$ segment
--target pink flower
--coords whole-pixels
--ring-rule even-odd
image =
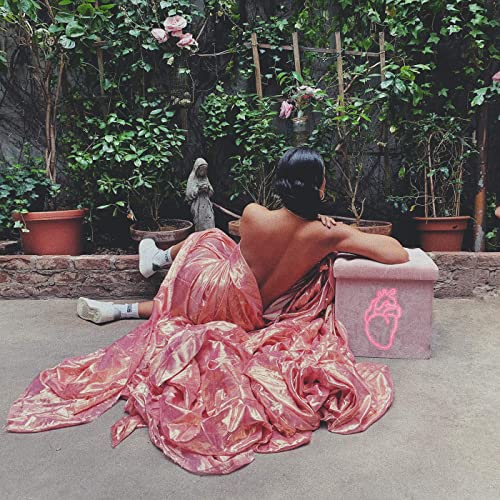
[[[185,33],[179,40],[176,45],[181,48],[187,48],[196,49],[198,46],[198,44],[191,33]]]
[[[164,22],[164,26],[166,31],[169,32],[177,32],[181,30],[187,26],[187,20],[183,17],[179,15],[175,15],[177,16],[167,17],[167,18]]]
[[[177,31],[173,31],[169,34],[173,37],[180,38],[182,38],[184,35],[182,31],[183,30],[178,30]]]
[[[500,71],[499,71],[493,75],[492,80],[494,82],[500,82]]]
[[[281,107],[279,117],[285,119],[289,118],[294,108],[293,104],[292,104],[287,101],[283,101],[281,105]]]
[[[165,30],[158,28],[154,28],[156,29],[152,29],[152,34],[154,38],[159,42],[157,43],[165,43],[168,39],[168,34]]]

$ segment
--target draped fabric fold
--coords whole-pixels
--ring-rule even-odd
[[[126,400],[126,415],[112,426],[112,445],[116,446],[137,428],[147,427],[152,442],[181,467],[199,474],[223,474],[231,472],[251,462],[256,454],[283,451],[308,443],[314,430],[324,421],[332,432],[347,434],[364,431],[387,411],[393,400],[392,380],[387,366],[367,362],[357,363],[349,348],[346,331],[334,318],[333,301],[334,297],[333,256],[328,257],[295,286],[263,311],[262,302],[256,280],[236,244],[221,231],[214,229],[191,235],[180,251],[154,300],[154,308],[150,319],[108,347],[87,355],[68,359],[38,375],[9,410],[6,430],[13,432],[36,432],[91,422],[122,398]]]

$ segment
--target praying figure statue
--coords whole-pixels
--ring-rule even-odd
[[[186,199],[190,204],[193,220],[195,227],[195,231],[201,231],[215,227],[215,219],[213,207],[210,198],[214,192],[207,175],[208,171],[208,164],[204,158],[198,158],[194,163],[193,168],[188,179],[186,193]]]

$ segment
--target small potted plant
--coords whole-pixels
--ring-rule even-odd
[[[0,210],[0,225],[6,231],[19,230],[23,252],[32,255],[79,255],[82,251],[82,223],[87,211],[83,209],[61,210],[53,210],[60,192],[60,185],[54,182],[47,176],[43,158],[32,157],[29,152],[24,152],[23,162],[4,166],[0,172],[0,193],[3,200]]]
[[[164,218],[163,214],[167,202],[182,201],[185,189],[175,170],[175,164],[182,156],[181,147],[185,140],[184,131],[172,122],[173,111],[160,108],[158,103],[150,102],[150,108],[144,108],[150,113],[143,118],[120,118],[115,114],[108,115],[103,135],[96,137],[88,151],[83,154],[80,150],[70,157],[73,163],[106,164],[106,169],[97,181],[100,193],[109,198],[109,202],[97,208],[102,209],[113,208],[115,214],[122,212],[133,222],[130,228],[131,239],[138,242],[145,238],[153,238],[161,248],[166,248],[186,238],[193,228],[192,221],[173,218]]]
[[[283,119],[290,119],[291,117],[294,137],[294,145],[299,146],[305,144],[309,138],[308,127],[309,113],[315,108],[316,104],[324,98],[326,94],[321,89],[305,84],[302,76],[295,72],[291,73],[295,78],[295,83],[286,85],[289,80],[288,73],[282,73],[277,77],[281,85],[285,84],[284,94],[289,96],[282,101],[280,110],[279,117]]]
[[[426,251],[461,251],[464,236],[470,217],[461,215],[461,198],[466,170],[465,166],[468,160],[475,152],[464,128],[465,120],[453,116],[441,117],[433,113],[417,122],[404,122],[406,132],[403,136],[408,151],[412,151],[412,156],[405,159],[399,175],[407,178],[413,190],[410,195],[394,198],[402,207],[406,207],[411,212],[421,212],[421,216],[413,216],[420,239],[420,246]]]

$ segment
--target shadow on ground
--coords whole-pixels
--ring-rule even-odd
[[[124,414],[122,401],[96,421],[86,425],[36,434],[15,434],[0,432],[0,499],[133,499],[257,499],[261,500],[314,498],[319,499],[466,499],[483,500],[499,498],[500,482],[500,368],[500,300],[435,300],[435,332],[433,342],[433,358],[429,360],[385,360],[391,368],[396,390],[394,404],[385,417],[362,434],[343,436],[328,433],[324,427],[314,433],[310,444],[296,450],[272,455],[257,455],[254,463],[228,476],[200,477],[186,472],[168,460],[150,443],[146,429],[140,429],[114,450],[110,443],[110,426]],[[4,423],[9,406],[38,372],[56,364],[65,357],[87,353],[107,345],[129,331],[137,322],[122,322],[99,327],[79,320],[75,315],[75,300],[25,301],[0,301],[0,327],[2,346],[0,353],[0,414]]]

